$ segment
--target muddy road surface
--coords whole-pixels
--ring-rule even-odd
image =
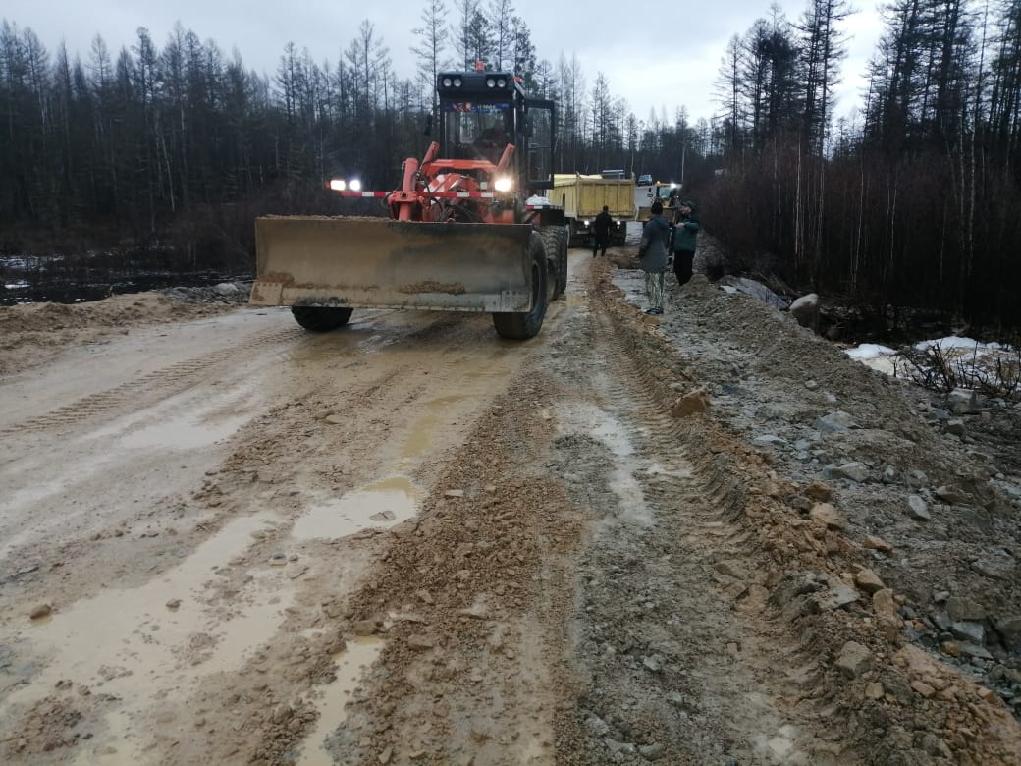
[[[349,328],[319,337],[300,332],[286,310],[239,310],[143,327],[62,353],[0,380],[0,748],[4,762],[32,764],[529,764],[1012,763],[1021,744],[1017,723],[994,693],[912,642],[896,611],[896,594],[862,574],[865,549],[839,520],[831,486],[794,481],[717,417],[706,384],[653,321],[628,304],[605,262],[572,252],[569,291],[534,342],[499,341],[488,317],[360,310]]]

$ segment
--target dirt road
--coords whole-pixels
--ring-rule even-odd
[[[822,606],[805,595],[878,592],[859,577],[860,546],[818,513],[806,519],[790,498],[828,495],[829,488],[797,486],[716,418],[698,376],[607,279],[608,265],[573,253],[568,297],[554,307],[540,338],[522,345],[498,341],[488,318],[407,312],[358,312],[350,329],[315,338],[298,331],[286,311],[243,311],[155,326],[66,353],[0,382],[0,745],[10,763],[518,764],[533,763],[1010,763],[1021,741],[1015,720],[989,692],[904,640],[870,596]],[[806,560],[822,575],[806,582]]]

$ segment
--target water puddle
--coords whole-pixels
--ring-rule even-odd
[[[0,709],[2,713],[13,705],[33,702],[51,691],[56,681],[67,680],[119,697],[122,701],[119,711],[111,711],[106,724],[126,748],[134,716],[158,700],[167,688],[186,686],[211,673],[236,670],[258,646],[273,637],[294,594],[279,584],[252,580],[230,607],[240,613],[224,622],[219,611],[208,610],[199,598],[205,583],[215,575],[215,570],[246,551],[254,533],[267,529],[275,517],[268,513],[233,520],[200,546],[177,567],[136,588],[107,590],[55,613],[49,621],[28,627],[20,637],[51,658],[43,671],[29,685],[12,694]],[[266,578],[280,577],[275,571]]]
[[[298,766],[333,766],[335,760],[326,748],[326,740],[345,722],[347,715],[346,706],[367,670],[378,657],[385,643],[382,639],[371,637],[349,639],[346,648],[336,656],[336,680],[325,687],[321,697],[312,701],[319,712],[319,717],[312,732],[307,736],[305,745],[297,762]]]
[[[464,401],[468,397],[461,395],[452,395],[429,400],[422,405],[425,412],[413,422],[402,444],[401,453],[401,458],[405,460],[411,460],[419,458],[430,452],[433,441],[442,419],[450,413],[454,406]]]
[[[618,417],[594,405],[581,404],[563,409],[562,416],[564,430],[583,431],[604,445],[616,458],[609,480],[610,488],[618,498],[617,516],[619,520],[644,526],[652,523],[652,514],[645,501],[643,488],[635,476],[638,471],[649,472],[651,463],[636,456],[634,447],[624,424]]]
[[[306,540],[318,538],[331,539],[341,538],[371,527],[387,528],[413,517],[416,513],[418,490],[407,477],[395,476],[374,483],[345,494],[337,499],[315,505],[295,522],[291,535],[298,540]]]

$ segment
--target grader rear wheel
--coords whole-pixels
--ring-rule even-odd
[[[567,254],[569,235],[567,226],[543,226],[538,230],[543,240],[550,265],[551,276],[553,280],[551,300],[557,300],[562,298],[566,290],[567,276]]]

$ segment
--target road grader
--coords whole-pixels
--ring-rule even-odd
[[[507,72],[444,72],[437,77],[439,140],[431,143],[421,160],[410,157],[403,162],[401,189],[388,192],[363,190],[358,179],[333,179],[327,184],[334,193],[348,197],[381,199],[387,217],[266,216],[256,219],[257,272],[249,303],[257,305],[290,305],[297,322],[308,331],[325,332],[348,324],[354,307],[399,308],[492,313],[495,329],[503,338],[523,340],[539,334],[549,303],[565,292],[568,235],[562,208],[550,203],[545,194],[553,185],[556,108],[552,101],[528,97],[518,80]]]

